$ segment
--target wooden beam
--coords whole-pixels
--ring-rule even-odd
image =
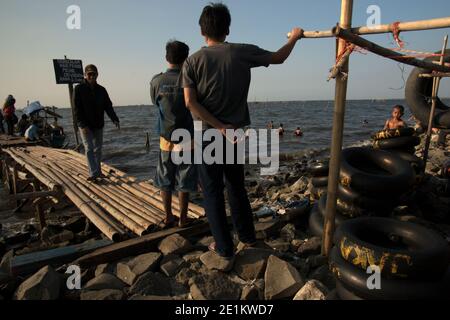
[[[176,233],[184,237],[201,235],[210,231],[208,223],[202,219],[199,223],[190,227],[181,229],[179,228],[174,228],[157,232],[134,239],[129,240],[119,243],[113,244],[104,248],[99,249],[76,260],[73,264],[78,265],[82,268],[84,268],[100,264],[119,260],[127,257],[141,254],[156,250],[159,243],[164,238]]]
[[[352,33],[347,29],[337,26],[339,27],[334,28],[334,32],[335,36],[345,40],[360,47],[373,53],[392,60],[405,64],[434,71],[446,72],[450,72],[450,67],[429,62],[417,59],[413,57],[408,57],[404,55],[399,53],[380,46],[376,44],[358,36]]]
[[[440,18],[425,20],[402,22],[398,23],[398,31],[402,32],[411,31],[430,30],[434,29],[449,28],[450,26],[450,17],[443,17],[445,18]],[[387,33],[391,33],[393,30],[393,24],[384,24],[373,27],[364,26],[352,28],[350,29],[352,33],[360,35],[369,35]],[[316,38],[330,38],[334,37],[333,30],[324,30],[320,31],[305,31],[303,37],[311,39]],[[288,33],[288,38],[290,35]]]
[[[51,265],[58,266],[70,262],[79,257],[98,249],[112,244],[112,241],[108,240],[98,240],[96,241],[91,241],[76,245],[59,248],[22,255],[12,258],[10,266],[11,272],[14,276],[18,276],[31,274],[43,267],[47,265]]]

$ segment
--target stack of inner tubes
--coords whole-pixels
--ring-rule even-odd
[[[323,160],[321,161],[317,161],[313,163],[313,164],[309,166],[309,171],[312,176],[311,182],[313,186],[312,193],[317,196],[321,196],[325,192],[328,185],[329,165],[329,160]]]
[[[400,129],[380,131],[373,136],[374,142],[374,148],[386,150],[394,153],[404,160],[410,163],[416,174],[416,184],[420,183],[423,178],[423,174],[425,170],[425,166],[423,160],[415,155],[415,146],[420,145],[420,138],[415,135],[415,130],[412,128],[400,128]]]
[[[398,150],[402,152],[413,154],[415,153],[415,147],[420,144],[421,141],[419,137],[415,136],[415,128],[398,128],[400,129],[388,130],[384,130],[375,134],[373,137],[374,141],[373,145],[375,149],[378,149],[394,151]]]
[[[398,203],[400,196],[409,191],[415,180],[415,174],[409,163],[392,153],[385,151],[362,147],[345,149],[342,154],[340,178],[337,194],[337,201],[335,222],[337,226],[344,220],[365,216],[389,216]],[[322,235],[327,197],[325,193],[320,199],[318,204],[312,211],[310,216],[309,225],[311,233],[318,236]]]
[[[449,299],[450,282],[449,253],[445,239],[440,235],[431,230],[413,223],[403,222],[393,219],[366,217],[346,221],[337,229],[334,239],[336,246],[332,249],[329,259],[329,266],[337,280],[337,294],[343,300],[401,300],[434,299]]]

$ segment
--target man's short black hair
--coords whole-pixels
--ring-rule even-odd
[[[203,35],[211,38],[215,40],[218,40],[224,36],[228,35],[231,22],[231,16],[229,10],[227,6],[221,3],[210,3],[209,5],[205,6],[201,15],[199,22],[201,29]]]
[[[183,63],[189,55],[189,48],[185,43],[178,41],[171,41],[167,43],[166,48],[166,59],[169,63],[177,65],[179,65]]]
[[[400,105],[395,105],[393,109],[399,109],[402,114],[404,114],[405,110],[404,106]]]

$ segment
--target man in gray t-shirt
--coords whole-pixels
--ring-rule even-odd
[[[199,20],[202,35],[208,45],[188,58],[183,66],[181,79],[184,92],[186,105],[193,115],[194,120],[201,120],[203,124],[203,129],[214,128],[224,133],[226,129],[237,129],[249,125],[250,121],[247,100],[251,77],[251,68],[273,64],[281,64],[288,58],[296,43],[302,36],[303,30],[296,28],[292,30],[291,36],[286,44],[276,52],[270,52],[253,45],[241,44],[233,44],[225,42],[231,22],[231,17],[227,7],[222,3],[206,5]],[[237,164],[213,164],[209,165],[204,162],[198,166],[199,177],[204,196],[204,205],[206,214],[215,242],[210,245],[209,249],[231,262],[234,252],[233,242],[227,224],[223,190],[226,185],[233,223],[240,241],[239,247],[243,248],[254,245],[256,239],[252,211],[244,184],[244,166]]]

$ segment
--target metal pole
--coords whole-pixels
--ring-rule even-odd
[[[426,139],[423,159],[424,163],[424,171],[426,170],[426,166],[428,159],[432,132],[435,113],[439,88],[441,79],[441,77],[435,77],[433,78],[432,101],[432,105],[430,113]],[[442,50],[442,55],[440,59],[440,65],[444,65],[444,56],[447,45],[448,39],[448,34],[444,38],[444,42]]]
[[[332,136],[331,153],[329,177],[327,196],[326,212],[324,224],[323,242],[322,249],[322,254],[328,256],[332,247],[332,242],[335,225],[335,217],[337,193],[343,136],[347,88],[347,82],[348,76],[339,73],[336,78],[335,99],[333,127]],[[352,21],[353,0],[342,0],[341,5],[341,11],[340,26],[345,29],[350,29]],[[343,52],[346,46],[346,42],[340,38],[338,45],[338,53]],[[347,61],[340,69],[348,75],[349,62]]]
[[[68,85],[70,101],[71,108],[72,112],[73,124],[74,131],[76,142],[76,144],[77,148],[79,146],[78,127],[76,121],[75,112],[75,108],[74,104],[73,95],[74,90],[73,83],[69,83]],[[65,56],[66,61],[67,60],[67,56]]]

